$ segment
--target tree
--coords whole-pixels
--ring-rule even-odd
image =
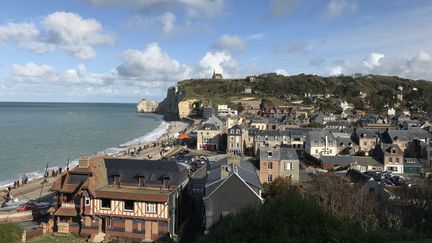
[[[296,192],[300,191],[299,190],[298,186],[297,186],[293,184],[291,179],[289,178],[283,177],[279,177],[269,183],[264,183],[263,186],[263,197],[266,199],[270,199],[283,194],[289,191]]]
[[[237,102],[236,108],[239,114],[243,111],[244,111],[244,108],[241,102],[239,102],[238,104]]]

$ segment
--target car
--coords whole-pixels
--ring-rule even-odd
[[[44,202],[40,202],[33,200],[31,200],[24,204],[23,204],[19,207],[17,209],[18,212],[22,212],[31,210],[32,211],[37,211],[49,208],[50,204],[51,203]]]

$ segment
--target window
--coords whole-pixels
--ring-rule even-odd
[[[111,209],[111,199],[102,199],[101,208]]]
[[[272,164],[273,166],[272,162],[268,162],[267,166],[268,168],[268,170],[272,170],[272,166],[273,168]]]
[[[389,158],[389,162],[393,162],[393,158]]]
[[[319,153],[317,148],[316,150],[315,148],[315,154],[318,154]]]
[[[124,210],[132,210],[133,212],[134,208],[134,201],[130,200],[125,200],[124,203]]]
[[[268,177],[268,182],[272,182],[273,177],[272,174],[269,174]]]
[[[268,151],[267,154],[268,152],[268,157],[272,157],[272,151]]]
[[[288,162],[284,163],[284,169],[287,170],[292,170],[293,168],[293,164]]]
[[[400,162],[400,158],[396,158],[396,163],[399,163]]]
[[[157,207],[156,203],[146,203],[146,212],[149,213],[157,213]]]
[[[233,147],[233,143],[230,143],[230,147]]]
[[[387,168],[389,169],[387,170],[394,172],[398,172],[398,167],[395,167],[391,166]]]
[[[234,138],[233,136],[230,136],[230,139],[231,141],[235,139]]]
[[[87,198],[86,196],[85,201],[85,206],[89,206],[90,204],[90,198]]]

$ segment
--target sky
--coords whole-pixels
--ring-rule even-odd
[[[359,73],[368,74],[395,75],[408,78],[432,80],[432,2],[428,0],[192,0],[71,0],[67,1],[33,0],[0,1],[0,101],[71,102],[109,102],[134,103],[143,98],[161,101],[165,97],[167,88],[184,79],[195,78],[209,78],[214,70],[227,78],[238,78],[268,72],[290,75],[302,73],[328,76]]]

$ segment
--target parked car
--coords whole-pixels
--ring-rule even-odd
[[[22,212],[30,210],[35,211],[37,211],[49,208],[50,204],[51,203],[43,202],[38,202],[34,200],[31,200],[24,204],[23,204],[19,207],[18,207],[17,211]]]

